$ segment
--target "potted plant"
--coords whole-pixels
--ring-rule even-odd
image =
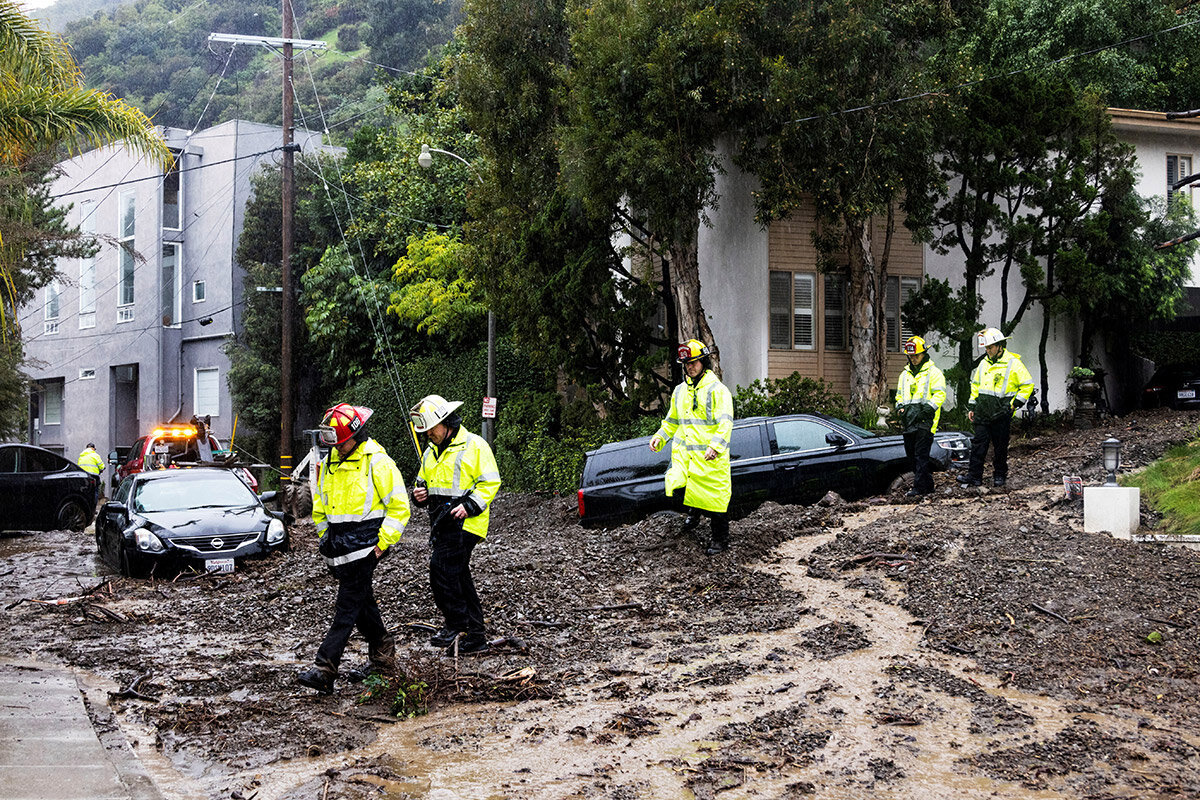
[[[1068,391],[1075,396],[1074,419],[1077,428],[1089,428],[1095,426],[1097,419],[1097,405],[1099,400],[1101,388],[1094,370],[1081,366],[1074,366],[1068,374]]]

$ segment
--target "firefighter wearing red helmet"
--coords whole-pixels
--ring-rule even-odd
[[[729,523],[727,514],[732,488],[729,450],[733,425],[733,406],[730,392],[711,370],[711,349],[698,340],[690,339],[677,348],[678,362],[684,366],[685,380],[674,389],[668,414],[650,442],[650,448],[657,453],[668,440],[672,442],[671,461],[665,480],[666,495],[671,498],[677,490],[684,489],[682,504],[686,511],[685,528],[695,528],[701,513],[711,519],[711,542],[705,554],[714,555],[729,549]]]
[[[347,642],[355,626],[368,643],[368,667],[350,673],[357,679],[369,672],[384,673],[395,671],[395,640],[384,623],[373,589],[373,576],[377,563],[400,539],[410,515],[407,493],[400,471],[381,445],[366,435],[366,425],[373,412],[369,408],[340,403],[325,411],[319,430],[319,440],[331,449],[321,463],[314,492],[312,518],[317,530],[320,551],[338,584],[333,619],[315,658],[315,667],[298,674],[299,682],[322,693],[331,694]]]
[[[1007,336],[999,329],[987,328],[976,334],[977,345],[985,352],[972,373],[968,416],[974,426],[974,430],[967,473],[958,477],[957,481],[965,486],[981,486],[984,464],[989,446],[993,449],[993,486],[1005,487],[1008,470],[1008,450],[1012,418],[1016,411],[1028,401],[1034,389],[1033,378],[1018,355],[1006,350]]]
[[[895,404],[901,418],[905,449],[913,468],[914,486],[906,493],[906,497],[921,497],[934,491],[930,453],[942,406],[946,398],[946,383],[943,373],[931,361],[924,338],[912,335],[903,345],[909,365],[900,372]]]

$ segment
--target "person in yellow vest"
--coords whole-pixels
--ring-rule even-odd
[[[489,649],[481,603],[471,574],[470,559],[474,548],[487,537],[491,505],[499,492],[501,480],[493,453],[486,440],[464,428],[458,410],[462,401],[449,402],[438,395],[429,395],[410,409],[410,419],[416,432],[425,434],[428,444],[422,455],[413,497],[417,507],[428,507],[431,528],[430,583],[435,602],[443,617],[444,625],[429,641],[435,646],[444,648],[448,654],[481,654]]]
[[[930,452],[939,421],[941,408],[946,398],[946,383],[943,373],[933,363],[928,353],[925,341],[920,336],[914,336],[905,341],[904,348],[909,364],[900,373],[895,403],[901,419],[906,453],[911,463],[915,479],[913,487],[906,493],[906,497],[919,497],[932,493],[934,486],[930,461]]]
[[[671,462],[665,477],[665,492],[669,498],[683,488],[682,504],[688,514],[684,527],[694,527],[698,522],[698,515],[703,514],[711,519],[711,542],[705,553],[710,556],[729,550],[728,508],[732,490],[730,452],[733,424],[733,406],[730,392],[711,370],[710,349],[698,340],[691,339],[678,347],[678,362],[684,366],[685,380],[673,390],[669,412],[648,445],[655,452],[659,452],[668,440],[672,441]]]
[[[977,333],[977,345],[985,351],[972,374],[968,416],[974,426],[974,431],[967,474],[957,477],[958,482],[966,486],[978,486],[982,484],[983,468],[989,445],[993,448],[993,485],[1000,488],[1006,485],[1008,469],[1008,450],[1013,414],[1028,401],[1034,389],[1033,378],[1018,355],[1006,350],[1007,337],[997,328],[988,328]]]
[[[378,563],[400,539],[410,517],[408,498],[402,475],[382,446],[367,436],[365,425],[373,413],[372,409],[340,402],[326,412],[318,429],[321,442],[331,449],[321,462],[313,495],[312,517],[319,540],[319,549],[338,585],[332,623],[316,655],[315,667],[298,674],[298,682],[323,694],[332,693],[342,656],[355,627],[368,642],[368,666],[347,672],[350,679],[360,679],[371,673],[391,673],[395,667],[395,640],[383,621],[373,589],[373,576]]]
[[[79,455],[76,461],[83,470],[96,477],[96,481],[94,503],[99,503],[101,488],[100,476],[106,466],[104,459],[97,453],[95,444],[89,442],[85,448]]]

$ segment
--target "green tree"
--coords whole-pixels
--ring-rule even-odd
[[[754,53],[743,58],[740,76],[748,88],[739,99],[744,108],[739,163],[760,177],[763,186],[756,198],[759,218],[764,224],[811,204],[820,233],[815,242],[829,266],[847,270],[852,362],[850,402],[852,413],[875,407],[886,391],[884,282],[898,211],[927,193],[936,176],[933,164],[933,121],[940,117],[945,104],[941,96],[925,93],[947,83],[947,37],[959,24],[955,6],[930,0],[835,0],[821,4],[749,3],[736,22],[738,36]]]
[[[563,153],[560,167],[571,191],[595,215],[605,216],[624,206],[643,221],[656,249],[666,253],[679,339],[695,338],[711,343],[712,333],[700,299],[698,236],[704,212],[716,204],[717,143],[738,124],[732,119],[727,64],[732,44],[717,8],[704,0],[604,0],[572,6],[569,12],[570,68],[566,76],[567,112],[561,132]],[[714,358],[714,369],[719,371],[719,358]]]
[[[654,370],[661,363],[666,337],[650,328],[659,294],[643,259],[629,272],[613,247],[615,206],[596,203],[594,213],[569,191],[561,176],[566,157],[560,146],[560,131],[566,119],[566,79],[571,50],[564,2],[548,3],[524,0],[515,4],[478,0],[468,3],[463,33],[465,47],[454,68],[464,116],[476,136],[482,178],[474,195],[476,219],[467,228],[474,255],[467,267],[485,290],[488,304],[503,319],[526,354],[544,370],[561,371],[572,381],[589,389],[592,401],[640,406],[660,397],[664,384]]]

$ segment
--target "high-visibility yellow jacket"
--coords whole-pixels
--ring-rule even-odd
[[[343,461],[335,448],[322,460],[313,497],[312,517],[320,540],[320,549],[331,568],[367,557],[377,545],[383,552],[400,540],[410,516],[408,498],[402,475],[383,447],[372,439],[366,439]]]
[[[728,508],[732,489],[729,451],[733,426],[733,406],[730,392],[711,371],[705,370],[695,383],[686,378],[673,392],[669,412],[655,435],[672,443],[671,463],[665,478],[666,496],[672,496],[677,489],[684,488],[684,506],[723,513]],[[705,461],[704,456],[710,446],[718,455],[711,461]]]
[[[1022,362],[1019,355],[1005,350],[994,361],[986,356],[980,360],[972,375],[970,400],[968,406],[974,412],[975,422],[989,422],[1014,414],[1013,401],[1018,398],[1022,403],[1027,402],[1034,389],[1032,376]]]
[[[104,471],[106,465],[104,460],[93,448],[85,448],[76,460],[80,467],[91,474],[98,475]]]
[[[899,377],[895,403],[897,409],[901,414],[904,432],[908,433],[920,430],[937,431],[941,408],[946,398],[946,382],[942,371],[935,366],[927,355],[918,368],[910,364],[902,370]]]
[[[463,530],[483,538],[487,537],[490,515],[490,506],[497,495],[501,484],[500,476],[492,450],[484,439],[460,426],[451,441],[439,453],[437,447],[431,443],[423,453],[418,478],[425,481],[432,518],[438,505],[452,508],[460,503],[466,507],[469,515],[462,523]]]

